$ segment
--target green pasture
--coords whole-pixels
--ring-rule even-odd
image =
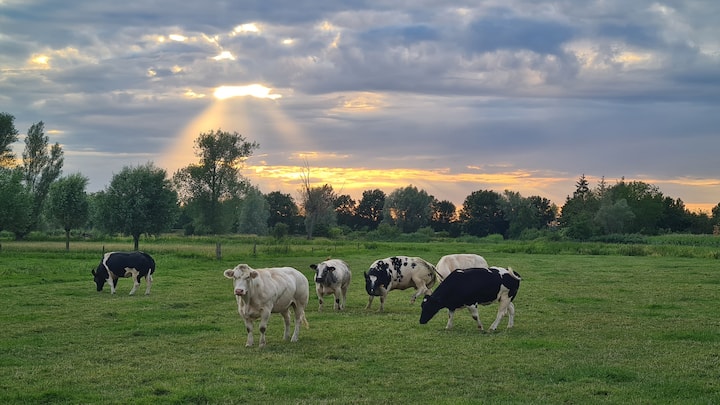
[[[528,404],[720,404],[720,264],[717,246],[612,245],[490,242],[371,243],[319,241],[261,245],[251,239],[223,240],[219,261],[212,240],[179,240],[142,242],[140,247],[154,256],[158,267],[151,296],[144,296],[144,280],[137,296],[128,296],[131,280],[120,280],[117,294],[97,293],[90,274],[104,250],[131,249],[129,241],[75,242],[67,253],[62,242],[1,242],[0,259],[0,403],[138,404],[217,404],[246,403],[297,404],[408,403],[470,404],[475,403]],[[411,290],[390,292],[385,313],[377,313],[378,299],[368,311],[363,274],[373,260],[397,254],[419,256],[434,263],[445,253],[475,252],[484,256],[490,264],[514,268],[524,277],[516,301],[515,328],[506,331],[506,318],[496,333],[479,333],[467,311],[457,312],[454,331],[445,331],[446,311],[441,311],[428,325],[419,325],[419,302],[409,304]],[[346,259],[354,273],[345,312],[333,312],[330,299],[320,314],[313,284],[307,315],[310,329],[302,328],[299,343],[282,342],[282,320],[278,314],[271,317],[266,348],[244,348],[246,334],[236,306],[231,283],[221,273],[242,261],[256,267],[293,265],[311,279],[310,264],[330,257]],[[486,327],[492,323],[498,306],[481,307],[480,314]]]

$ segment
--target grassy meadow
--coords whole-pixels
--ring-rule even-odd
[[[321,241],[256,245],[252,239],[224,239],[221,260],[216,258],[215,241],[180,239],[141,241],[141,248],[154,256],[158,266],[151,296],[144,296],[144,279],[137,296],[128,296],[132,281],[121,279],[116,296],[96,292],[90,272],[99,262],[103,250],[131,250],[130,241],[74,242],[67,253],[62,242],[1,242],[0,253],[0,403],[209,404],[235,403],[316,404],[383,403],[622,404],[720,404],[720,263],[715,239],[708,245],[671,243],[631,246],[551,242],[431,243],[376,243]],[[466,310],[457,312],[453,331],[445,331],[446,311],[441,311],[428,325],[419,325],[419,301],[410,306],[411,290],[390,292],[384,313],[378,313],[378,298],[369,311],[362,274],[373,260],[398,254],[422,257],[434,264],[444,254],[465,252],[481,253],[490,264],[514,268],[524,277],[517,297],[515,327],[507,331],[505,318],[496,333],[479,333]],[[293,265],[311,279],[310,264],[330,257],[346,259],[354,274],[345,312],[332,311],[332,299],[326,299],[324,312],[319,312],[313,281],[307,315],[310,329],[302,328],[299,343],[282,342],[282,318],[276,314],[271,317],[266,348],[254,347],[244,348],[246,334],[236,306],[231,283],[221,272],[243,261],[254,267]],[[492,323],[498,306],[480,307],[481,318],[486,328]]]

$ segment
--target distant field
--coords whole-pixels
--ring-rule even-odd
[[[318,241],[259,245],[251,239],[223,240],[221,260],[216,260],[212,239],[141,242],[141,248],[154,255],[158,265],[152,296],[127,296],[132,283],[127,279],[120,280],[117,296],[96,292],[89,270],[98,264],[102,250],[131,249],[130,242],[75,242],[67,253],[62,242],[1,242],[0,262],[0,403],[176,403],[180,404],[255,403],[446,403],[560,403],[577,404],[600,403],[720,403],[720,263],[715,242],[700,246],[695,244],[624,246],[593,244],[557,245],[550,243],[379,243]],[[377,313],[378,299],[369,312],[362,274],[373,260],[396,254],[420,256],[434,263],[445,253],[478,252],[492,265],[511,266],[524,276],[517,299],[515,329],[505,330],[506,318],[496,333],[478,333],[467,311],[457,313],[454,330],[445,332],[446,311],[440,312],[428,325],[419,325],[419,303],[409,305],[410,291],[391,291],[384,313]],[[318,311],[313,281],[307,317],[311,328],[301,330],[299,343],[283,342],[281,316],[271,317],[267,348],[245,348],[245,329],[238,315],[230,281],[224,278],[221,271],[243,261],[254,267],[290,264],[312,278],[309,265],[330,256],[347,260],[353,272],[346,312]],[[493,320],[498,306],[481,307],[481,317],[487,327]]]

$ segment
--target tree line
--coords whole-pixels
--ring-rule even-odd
[[[173,229],[182,229],[186,235],[199,235],[235,233],[269,235],[281,238],[287,235],[321,236],[334,237],[355,232],[390,238],[403,234],[422,232],[443,235],[448,237],[501,235],[505,238],[534,238],[547,235],[578,240],[600,239],[622,234],[697,233],[717,233],[720,222],[720,203],[709,213],[695,213],[686,209],[682,200],[664,196],[656,186],[642,182],[621,180],[610,186],[604,179],[593,189],[583,174],[578,180],[574,191],[560,208],[541,196],[525,197],[514,191],[477,190],[470,193],[459,208],[447,200],[441,200],[412,185],[396,189],[388,194],[379,189],[365,190],[358,202],[348,195],[336,193],[331,184],[313,185],[309,164],[304,167],[297,202],[291,195],[275,191],[264,194],[239,172],[245,162],[260,145],[235,132],[217,130],[201,133],[195,141],[196,162],[178,170],[172,176],[152,163],[121,169],[103,191],[86,193],[88,178],[78,173],[62,177],[63,151],[58,142],[51,145],[42,121],[34,124],[28,130],[21,159],[14,155],[10,145],[19,139],[12,114],[0,113],[0,231],[9,232],[21,240],[33,231],[64,230],[68,249],[71,230],[116,233],[132,236],[136,250],[142,234],[155,235]]]

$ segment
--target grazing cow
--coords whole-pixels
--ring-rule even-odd
[[[417,297],[429,291],[436,281],[436,270],[434,266],[421,258],[417,257],[395,256],[375,261],[371,266],[368,272],[364,272],[366,284],[366,290],[369,296],[369,301],[365,309],[369,309],[375,295],[380,297],[380,306],[379,311],[383,311],[385,300],[389,291],[396,289],[403,290],[412,287],[418,291],[411,297],[411,303],[414,303]]]
[[[474,254],[452,254],[441,257],[436,267],[439,277],[441,282],[452,272],[458,269],[477,268],[488,268],[489,266],[486,260],[481,256]],[[477,305],[477,304],[467,306],[467,308],[474,320],[478,323],[478,327],[481,327]],[[455,310],[448,310],[448,321],[445,329],[452,329]]]
[[[105,253],[102,260],[96,270],[91,271],[94,277],[98,292],[101,292],[106,281],[111,287],[111,294],[115,294],[117,281],[120,277],[132,277],[134,285],[129,294],[134,295],[140,284],[140,278],[145,277],[146,281],[146,288],[145,295],[149,295],[151,289],[155,267],[155,261],[149,254],[139,251],[134,252],[111,252]]]
[[[263,347],[266,343],[266,331],[269,318],[271,313],[280,313],[284,320],[284,340],[289,339],[290,321],[290,308],[294,307],[295,329],[290,342],[297,342],[301,322],[308,326],[304,311],[309,299],[309,283],[306,277],[299,271],[291,267],[283,267],[260,269],[255,270],[246,264],[238,264],[235,268],[224,270],[224,276],[234,281],[234,293],[236,297],[238,306],[238,312],[243,319],[247,330],[247,336],[246,347],[254,345],[253,332],[253,322],[260,317],[260,339],[259,346]]]
[[[316,291],[319,303],[319,309],[321,312],[323,305],[323,296],[333,294],[335,299],[334,305],[334,309],[339,310],[343,310],[345,306],[347,291],[351,281],[351,272],[348,265],[342,260],[338,259],[329,259],[317,264],[311,264],[310,268],[315,270],[315,275]]]
[[[499,307],[496,319],[489,329],[495,331],[504,314],[508,313],[508,329],[514,326],[514,306],[513,301],[518,291],[521,279],[519,274],[510,269],[498,267],[489,268],[481,268],[459,269],[451,273],[436,289],[431,295],[426,295],[421,305],[420,324],[426,324],[441,308],[448,308],[451,312],[460,307],[476,304],[487,305],[495,301],[499,301]],[[478,320],[480,330],[483,330],[482,323]]]

